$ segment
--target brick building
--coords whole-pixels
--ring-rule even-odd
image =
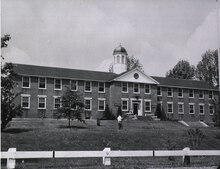
[[[65,91],[65,86],[69,87],[80,94],[85,105],[85,118],[95,118],[105,110],[107,104],[115,115],[119,106],[121,106],[123,112],[129,112],[141,116],[154,115],[157,105],[161,104],[166,114],[173,119],[179,119],[195,121],[196,120],[212,121],[214,113],[214,107],[211,100],[218,98],[218,89],[210,85],[205,82],[192,80],[184,80],[161,77],[150,76],[138,69],[127,71],[127,52],[125,48],[120,45],[113,52],[113,72],[115,73],[60,68],[39,66],[19,64],[14,64],[14,71],[20,75],[17,79],[17,85],[15,88],[16,92],[21,92],[20,97],[16,98],[16,103],[22,106],[24,113],[24,117],[41,117],[43,116],[52,118],[55,111],[60,105],[60,98]]]

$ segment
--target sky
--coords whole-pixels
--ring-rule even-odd
[[[8,43],[8,47],[2,49],[2,54],[7,62],[68,68],[104,71],[108,71],[109,66],[113,60],[113,50],[120,44],[127,49],[128,55],[138,58],[143,65],[144,72],[148,75],[161,76],[165,76],[166,72],[170,69],[180,60],[186,60],[195,66],[201,59],[201,55],[207,50],[213,50],[217,49],[217,20],[220,24],[220,18],[217,19],[217,7],[220,15],[220,3],[215,0],[2,0],[1,5],[1,35],[10,34],[11,39]]]

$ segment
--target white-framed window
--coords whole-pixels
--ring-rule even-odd
[[[121,99],[122,111],[128,111],[128,103],[129,99],[127,98],[123,98]]]
[[[173,89],[168,87],[167,90],[167,95],[168,97],[172,97],[173,95]]]
[[[150,94],[151,92],[151,88],[150,84],[145,84],[145,94]]]
[[[182,88],[178,88],[178,97],[183,97],[183,89]]]
[[[201,104],[200,102],[199,107],[199,114],[204,114],[205,113],[204,110],[204,104]]]
[[[85,92],[91,92],[92,90],[92,82],[90,81],[85,81],[84,84],[84,88]]]
[[[145,99],[144,102],[144,108],[145,112],[151,112],[151,100],[149,100]]]
[[[62,90],[62,80],[60,79],[54,79],[54,90]]]
[[[101,93],[105,93],[105,83],[103,82],[98,82],[98,92]]]
[[[30,88],[30,77],[28,76],[23,76],[22,79],[22,88]]]
[[[121,83],[122,87],[121,89],[122,93],[128,93],[128,83],[127,82],[123,82]]]
[[[157,87],[157,96],[162,96],[162,87]]]
[[[138,83],[133,83],[133,92],[136,93],[140,93],[140,84]]]
[[[21,107],[27,109],[31,108],[30,107],[30,95],[28,94],[21,94]]]
[[[199,99],[204,99],[204,91],[203,90],[199,90]]]
[[[173,113],[173,102],[167,102],[167,113]]]
[[[214,115],[214,108],[213,104],[209,104],[209,113],[210,115]]]
[[[78,89],[78,81],[76,80],[70,80],[70,89],[73,91],[77,91]]]
[[[209,91],[209,99],[213,99],[213,91]]]
[[[46,97],[48,96],[44,95],[38,95],[38,109],[46,109]]]
[[[85,105],[84,109],[88,111],[91,111],[92,109],[92,98],[89,98],[85,97],[84,100],[84,105]]]
[[[193,103],[189,103],[189,114],[195,114],[195,104]]]
[[[182,102],[178,103],[178,114],[184,114],[184,104],[185,103]]]
[[[54,109],[60,108],[62,106],[61,97],[62,96],[54,96]]]
[[[98,98],[98,111],[104,111],[105,109],[105,98]]]
[[[126,63],[125,62],[125,56],[122,56],[122,64]]]
[[[38,88],[41,89],[46,89],[46,78],[40,77],[38,79]]]
[[[194,98],[194,90],[193,89],[189,89],[189,98]]]

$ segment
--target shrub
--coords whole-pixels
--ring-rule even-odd
[[[194,149],[198,149],[198,148],[201,144],[203,140],[205,137],[205,136],[201,130],[197,128],[195,129],[190,129],[187,131],[189,138],[189,143],[191,148]]]
[[[119,106],[117,112],[117,118],[119,115],[122,116],[122,113],[121,106]]]
[[[156,116],[162,120],[167,120],[167,117],[165,112],[163,108],[163,106],[161,109],[161,104],[157,104],[156,113],[155,111],[155,116]]]
[[[103,111],[103,115],[102,119],[105,120],[115,120],[116,118],[109,108],[108,104],[107,103],[104,113]]]

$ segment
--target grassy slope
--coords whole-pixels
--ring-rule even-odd
[[[183,126],[176,122],[165,122],[143,121],[128,121],[124,122],[124,129],[120,131],[117,128],[117,121],[101,121],[101,127],[96,126],[96,121],[87,121],[87,125],[74,121],[72,122],[73,126],[72,128],[66,128],[67,122],[66,120],[50,120],[37,121],[13,121],[7,132],[2,133],[1,142],[2,140],[2,151],[6,151],[11,147],[16,147],[18,151],[61,150],[65,151],[66,150],[72,151],[77,150],[102,150],[106,147],[111,147],[112,150],[151,150],[153,149],[160,150],[169,148],[168,140],[171,140],[171,146],[173,146],[177,149],[182,149],[190,145],[188,143],[187,131],[189,128]],[[102,159],[84,159],[80,160],[76,159],[57,159],[53,160],[40,160],[39,166],[36,168],[54,168],[54,164],[60,168],[74,165],[81,168],[95,166],[94,168],[102,167]],[[112,160],[112,164],[117,164],[117,166],[112,165],[111,167],[119,167],[119,169],[121,164],[127,168],[134,166],[153,166],[158,165],[157,161],[159,160],[161,164],[170,166],[171,165],[181,165],[181,158],[176,158],[176,162],[169,161],[165,158],[148,158],[147,162],[145,158],[118,158]],[[220,134],[219,128],[200,128],[206,136],[199,149],[220,149],[220,140],[216,138],[216,134]],[[210,165],[218,165],[219,158],[207,158],[199,157],[192,161],[193,164]],[[28,163],[24,165],[32,165],[32,163]],[[33,165],[26,168],[33,167]]]

